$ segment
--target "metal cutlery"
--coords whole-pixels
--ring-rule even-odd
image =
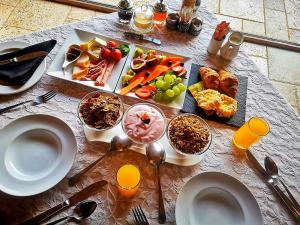
[[[94,201],[84,201],[86,202],[81,202],[78,204],[76,206],[71,215],[61,218],[52,222],[45,224],[48,225],[53,225],[61,222],[65,220],[70,221],[72,220],[79,223],[84,219],[88,217],[94,212],[97,207],[97,203]]]
[[[165,150],[163,148],[159,143],[155,142],[154,143],[148,144],[146,148],[146,154],[148,159],[151,164],[155,167],[157,176],[159,204],[159,223],[165,223],[166,221],[166,217],[164,205],[163,196],[161,188],[160,178],[159,169],[162,163],[164,163],[166,156]]]
[[[130,38],[135,39],[148,41],[153,43],[157,45],[161,45],[161,41],[158,39],[143,35],[144,34],[141,34],[129,31],[125,31],[127,32],[124,32],[124,36],[127,38]]]
[[[141,207],[142,206],[138,206],[138,207],[132,209],[136,224],[139,225],[149,225],[149,223],[146,216],[145,216],[144,212]]]
[[[21,105],[23,105],[27,103],[32,103],[33,107],[34,106],[48,102],[51,99],[56,96],[57,92],[56,90],[52,90],[40,96],[35,97],[35,99],[31,100],[29,100],[19,103],[13,105],[0,109],[0,114],[1,114],[9,110],[17,107]]]
[[[73,176],[69,179],[69,185],[72,186],[76,184],[79,181],[81,177],[93,168],[104,158],[109,154],[116,151],[122,151],[125,149],[130,147],[133,143],[127,136],[114,136],[111,141],[110,146],[110,147],[106,153],[102,156],[96,160],[88,166]]]
[[[269,175],[269,176],[275,180],[275,182],[279,181],[282,185],[288,194],[293,203],[295,208],[297,208],[297,210],[300,210],[300,206],[299,204],[292,194],[289,190],[288,188],[280,178],[278,174],[278,168],[276,164],[271,158],[267,156],[264,161],[266,171]]]
[[[247,150],[246,153],[247,157],[249,161],[267,183],[274,190],[277,195],[282,201],[286,207],[289,211],[296,221],[300,221],[300,212],[295,208],[293,203],[285,194],[277,185],[274,181],[268,174],[253,155],[250,150]]]
[[[53,207],[46,211],[20,224],[21,225],[37,225],[42,223],[48,220],[59,213],[68,208],[75,205],[93,195],[99,191],[101,187],[105,186],[107,183],[107,181],[103,180],[90,185],[89,186],[74,194],[74,195],[67,199],[62,203],[54,207]]]
[[[35,52],[34,52],[20,56],[15,57],[10,59],[0,61],[0,66],[3,65],[9,64],[15,62],[21,62],[26,61],[48,55],[48,52],[44,51],[37,51]]]

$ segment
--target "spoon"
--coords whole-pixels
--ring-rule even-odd
[[[84,219],[90,216],[95,210],[97,206],[97,203],[94,201],[87,201],[77,204],[76,206],[72,214],[72,215],[67,216],[59,219],[50,223],[46,224],[47,225],[53,225],[65,220],[73,220],[77,222],[79,222]]]
[[[65,69],[71,64],[77,60],[81,55],[81,53],[80,46],[78,45],[73,45],[69,46],[68,50],[65,54],[65,57],[64,62],[62,66],[63,71],[65,74]]]
[[[266,171],[270,176],[272,178],[276,181],[278,181],[282,184],[292,201],[296,209],[300,211],[300,206],[299,204],[293,196],[292,194],[284,183],[280,178],[278,174],[278,168],[276,164],[271,158],[267,156],[264,161],[265,166],[266,170]]]
[[[166,155],[165,151],[160,143],[156,142],[153,143],[149,144],[148,144],[146,148],[146,154],[149,161],[155,168],[157,172],[157,176],[159,200],[159,223],[165,223],[166,219],[165,211],[162,193],[160,181],[160,177],[159,170],[161,164],[165,161]]]
[[[126,135],[121,135],[123,136],[115,136],[111,139],[110,146],[110,147],[106,153],[102,156],[96,160],[88,166],[69,179],[69,185],[72,186],[76,184],[74,183],[77,183],[81,177],[83,175],[86,173],[96,165],[104,158],[111,153],[117,151],[122,151],[125,149],[130,147],[133,143]]]

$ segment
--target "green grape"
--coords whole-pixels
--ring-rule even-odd
[[[163,93],[162,96],[162,100],[165,102],[170,102],[171,100],[171,98],[165,93]]]
[[[175,95],[176,96],[180,95],[181,91],[180,90],[177,86],[177,85],[172,88],[172,89]]]
[[[175,83],[179,84],[180,83],[182,82],[182,78],[178,77],[175,79]]]
[[[166,82],[171,84],[174,80],[172,76],[172,75],[171,75],[168,74],[164,76],[164,79]]]
[[[154,83],[156,83],[156,87],[160,89],[163,89],[161,88],[165,86],[165,81],[161,80],[159,80]]]
[[[178,85],[177,83],[177,86],[180,90],[181,92],[185,91],[186,88],[184,84],[183,83],[179,83]]]
[[[156,83],[154,82],[152,82],[148,85],[151,86],[156,87]]]
[[[168,89],[167,91],[166,89],[166,95],[171,98],[174,97],[175,93],[172,89]]]
[[[163,101],[163,93],[159,92],[156,94],[155,93],[154,100],[159,102],[162,101]]]
[[[174,80],[176,80],[177,76],[173,74],[171,75]]]
[[[170,83],[164,82],[164,84],[160,89],[164,91],[168,90],[168,88],[169,90],[171,86]]]
[[[163,76],[159,76],[155,79],[158,81],[159,80],[163,80],[164,77]]]

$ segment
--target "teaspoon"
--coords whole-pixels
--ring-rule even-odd
[[[121,135],[123,136],[115,136],[111,139],[110,146],[107,152],[102,156],[96,160],[88,166],[75,175],[70,178],[69,181],[69,185],[72,186],[80,180],[81,176],[88,172],[90,170],[95,166],[104,158],[111,153],[117,151],[122,151],[125,149],[130,147],[133,143],[126,135]]]
[[[162,146],[162,145],[157,142],[155,142],[147,145],[146,150],[146,154],[149,161],[155,168],[157,173],[158,192],[159,198],[159,223],[165,223],[166,219],[165,211],[162,193],[160,181],[160,177],[159,170],[161,164],[165,161],[166,155],[165,151]]]
[[[67,216],[59,219],[50,223],[46,224],[47,225],[53,225],[65,220],[73,220],[77,222],[79,222],[84,219],[90,216],[95,210],[97,206],[97,203],[94,201],[87,201],[77,204],[76,206],[72,214],[72,215]]]

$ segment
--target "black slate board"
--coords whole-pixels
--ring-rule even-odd
[[[246,101],[247,99],[247,87],[248,77],[236,75],[239,81],[239,83],[237,95],[238,109],[235,115],[229,119],[225,118],[221,118],[215,115],[209,116],[207,116],[205,112],[200,108],[197,106],[197,102],[196,101],[188,90],[187,91],[183,107],[180,111],[190,113],[196,114],[203,118],[230,125],[237,127],[241,127],[245,122]],[[201,66],[196,64],[192,64],[191,71],[189,78],[188,85],[189,86],[198,82],[201,81],[201,77],[198,73],[199,68],[203,66]]]

